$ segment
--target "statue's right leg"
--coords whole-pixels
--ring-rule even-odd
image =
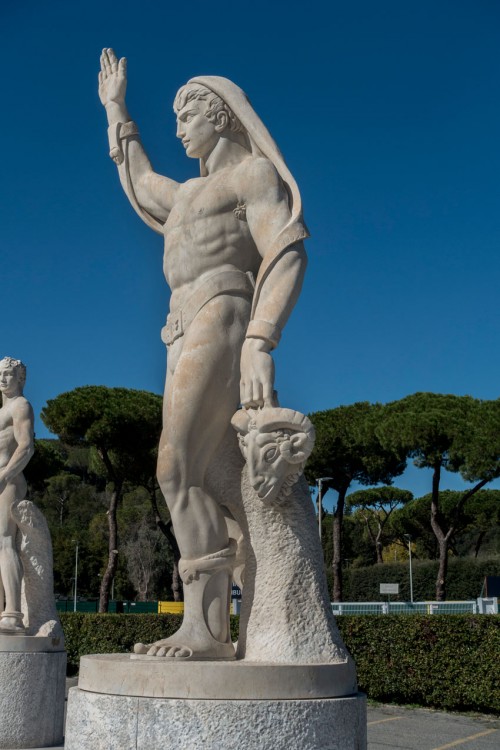
[[[23,614],[21,610],[21,588],[23,571],[16,545],[17,527],[11,515],[11,506],[16,501],[17,487],[16,483],[9,483],[0,496],[0,573],[3,587],[4,609],[0,617],[0,632],[13,634],[26,632],[23,623]]]
[[[160,656],[200,659],[222,659],[235,658],[229,630],[229,607],[231,576],[236,556],[236,543],[229,539],[225,517],[216,499],[208,493],[205,479],[207,468],[225,435],[239,400],[239,357],[248,314],[249,301],[241,298],[218,297],[208,303],[191,325],[187,334],[181,342],[182,350],[169,366],[164,402],[164,419],[158,459],[158,479],[170,512],[174,530],[181,554],[179,570],[184,586],[185,611],[183,624],[177,634],[147,647],[138,643],[136,652]],[[229,326],[224,324],[228,317],[232,320]],[[177,353],[169,350],[169,358]]]

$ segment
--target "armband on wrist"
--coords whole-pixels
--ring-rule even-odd
[[[138,136],[139,132],[136,124],[132,121],[124,123],[119,122],[115,123],[108,128],[108,135],[110,151],[109,154],[110,158],[118,165],[122,164],[124,159],[123,149],[121,143],[125,139],[134,136]]]
[[[273,349],[277,346],[281,337],[281,331],[279,327],[266,321],[253,319],[250,322],[247,329],[246,338],[258,338],[268,342]]]

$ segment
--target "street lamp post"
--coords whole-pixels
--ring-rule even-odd
[[[413,592],[412,569],[412,560],[411,539],[411,535],[405,533],[404,538],[408,540],[409,560],[409,565],[410,587],[410,600],[413,605]]]
[[[316,479],[318,486],[318,523],[319,535],[320,541],[322,538],[322,494],[323,482],[332,481],[332,477],[324,477]]]
[[[74,612],[78,611],[77,610],[77,590],[78,568],[78,558],[79,544],[78,540],[71,540],[76,544],[75,551],[75,564],[74,587]]]

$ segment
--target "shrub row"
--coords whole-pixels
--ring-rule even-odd
[[[448,710],[470,710],[500,714],[500,671],[498,667],[498,655],[500,651],[500,616],[446,615],[423,616],[415,615],[387,615],[383,616],[345,616],[338,618],[338,625],[345,642],[356,662],[360,689],[372,699],[403,704],[408,703]],[[95,653],[130,652],[136,642],[151,642],[170,635],[179,627],[182,617],[174,615],[109,615],[66,613],[61,615],[68,654],[68,674],[76,674],[80,655]],[[238,617],[231,617],[232,639],[237,640]]]
[[[344,571],[344,601],[380,601],[382,597],[379,592],[380,583],[400,583],[400,597],[390,597],[401,601],[410,600],[409,567],[408,563],[388,563],[362,568],[350,568]],[[451,558],[449,560],[449,569],[447,579],[447,600],[471,600],[479,597],[485,576],[500,576],[500,557],[474,559],[470,558]],[[414,561],[412,565],[414,601],[431,601],[435,599],[435,582],[437,577],[438,561]]]
[[[498,656],[500,652],[500,615],[436,615],[430,616],[408,615],[388,615],[384,616],[355,616],[337,618],[339,629],[357,665],[359,686],[370,698],[384,702],[407,703],[448,710],[470,710],[484,712],[500,713],[500,671],[498,667]]]

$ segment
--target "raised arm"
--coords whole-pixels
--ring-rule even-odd
[[[286,248],[272,267],[262,283],[242,351],[241,364],[241,403],[248,408],[273,404],[274,366],[270,351],[278,345],[282,330],[288,319],[299,296],[307,263],[307,259],[302,241],[298,241]],[[247,221],[258,250],[265,262],[266,254],[271,250],[277,235],[291,221],[286,194],[282,182],[274,167],[266,158],[247,160],[243,185],[244,194],[240,198],[246,205]]]
[[[103,50],[100,58],[101,68],[99,75],[99,97],[106,110],[109,128],[108,132],[110,140],[110,155],[117,165],[121,183],[124,190],[135,209],[142,208],[161,223],[165,222],[173,205],[179,184],[154,172],[142,145],[136,125],[132,122],[125,103],[127,80],[126,58],[118,60],[113,50],[108,48]],[[139,210],[141,217],[151,225]]]
[[[21,397],[14,404],[12,413],[13,423],[13,433],[17,446],[7,465],[0,470],[0,492],[2,492],[7,483],[11,482],[17,475],[21,473],[28,463],[34,452],[34,419],[32,407],[26,399]]]

